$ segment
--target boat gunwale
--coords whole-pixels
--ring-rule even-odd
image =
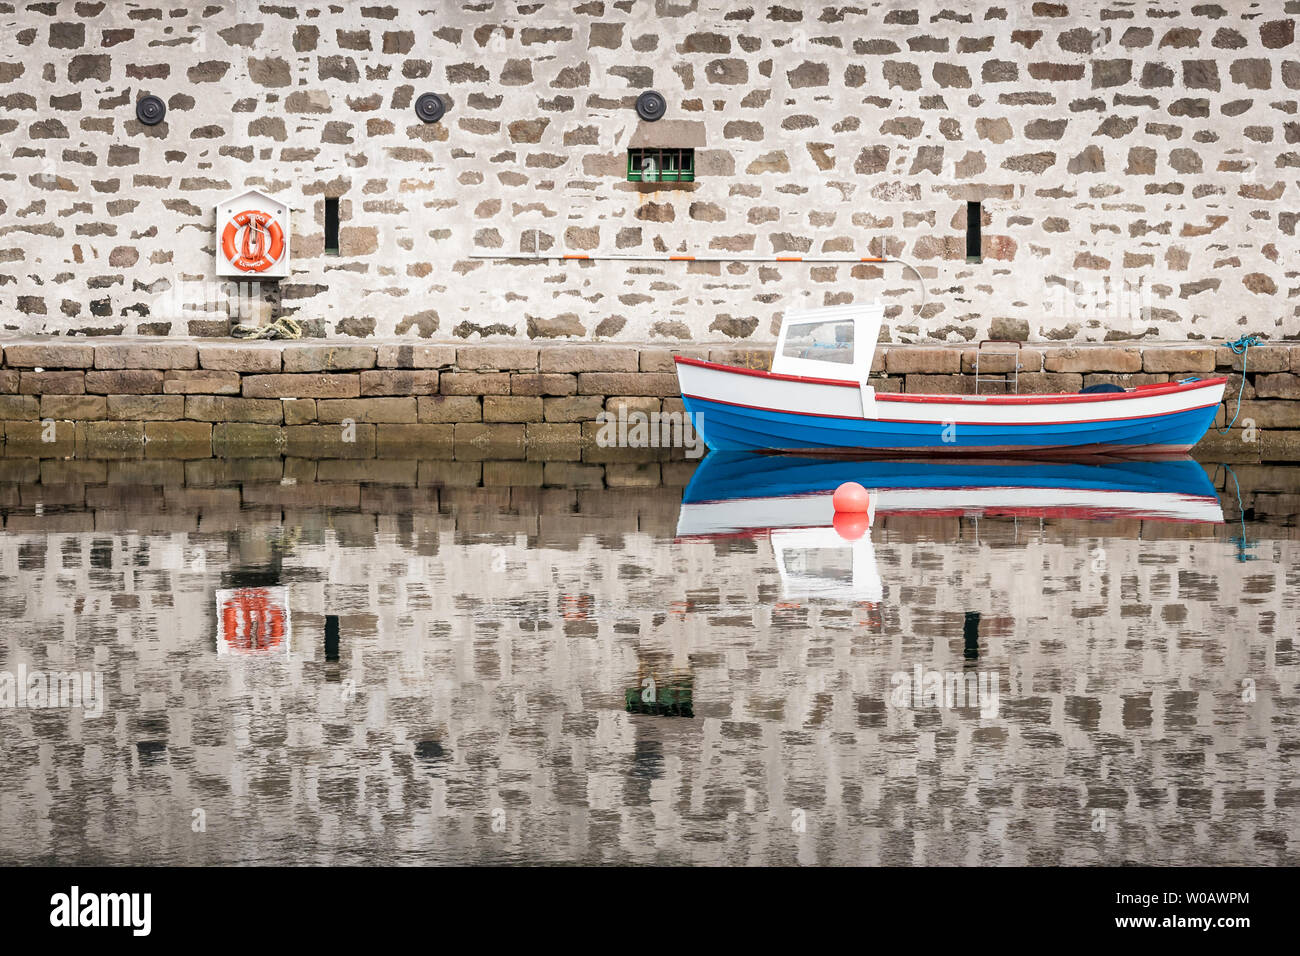
[[[1157,383],[1122,392],[1078,393],[1046,393],[1015,395],[949,395],[930,393],[875,393],[876,401],[924,403],[998,405],[1020,405],[1061,404],[1135,399],[1190,391],[1200,388],[1226,384],[1228,380],[1225,375],[1211,378],[1179,382]],[[860,385],[854,381],[803,376],[732,366],[675,354],[673,362],[724,372],[780,381],[858,389]]]

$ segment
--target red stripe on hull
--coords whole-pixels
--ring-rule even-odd
[[[1222,520],[1215,522],[1199,522],[1193,519],[1142,512],[1139,508],[1127,509],[1109,509],[1087,506],[1029,507],[976,506],[966,509],[903,509],[877,510],[875,514],[876,524],[880,526],[885,518],[933,517],[1016,517],[1054,519],[1077,519],[1093,521],[1120,520],[1135,520],[1173,524],[1184,523],[1206,523],[1223,524]],[[675,535],[674,542],[756,538],[776,531],[819,530],[833,526],[771,526],[747,528],[721,532],[707,532]],[[1203,499],[1218,505],[1217,499]]]

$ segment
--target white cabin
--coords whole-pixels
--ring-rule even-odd
[[[774,373],[828,379],[851,380],[864,385],[870,372],[884,313],[884,306],[877,301],[869,304],[858,304],[810,310],[787,311],[783,319],[771,368]]]

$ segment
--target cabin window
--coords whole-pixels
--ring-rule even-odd
[[[335,197],[329,197],[324,200],[325,205],[324,210],[324,251],[326,255],[336,256],[340,254],[339,243],[339,199]]]
[[[850,365],[854,362],[854,323],[850,320],[838,320],[793,324],[787,328],[782,355],[787,358],[794,358]]]
[[[631,182],[692,182],[695,178],[694,148],[635,148],[628,151],[627,180]]]
[[[966,243],[966,256],[967,262],[978,263],[982,261],[981,225],[981,201],[967,201]]]

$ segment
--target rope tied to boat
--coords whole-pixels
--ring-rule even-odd
[[[1231,421],[1223,428],[1216,430],[1221,434],[1226,434],[1231,430],[1239,414],[1245,383],[1249,348],[1260,344],[1260,336],[1253,334],[1241,336],[1233,341],[1224,343],[1234,354],[1243,355],[1243,361],[1236,408]]]

